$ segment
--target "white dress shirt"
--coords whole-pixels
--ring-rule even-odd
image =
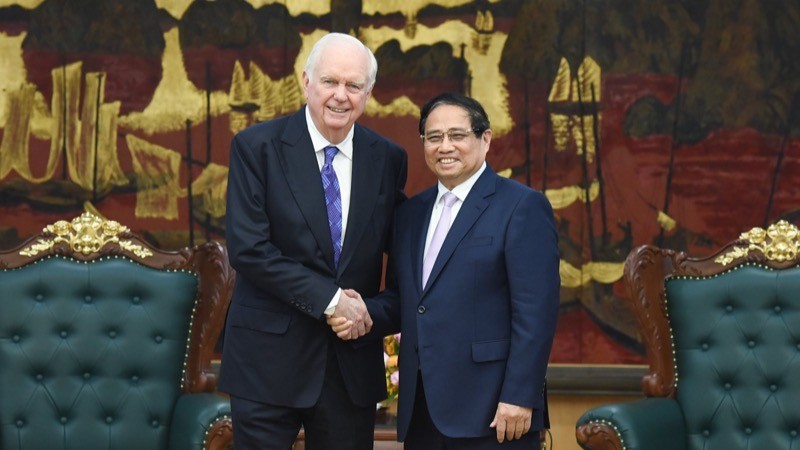
[[[342,249],[343,247],[348,218],[352,180],[353,144],[354,127],[352,127],[342,142],[338,143],[331,143],[322,135],[316,127],[311,117],[308,106],[305,110],[307,125],[317,159],[319,170],[321,171],[324,164],[325,156],[324,148],[328,146],[336,146],[339,151],[335,156],[332,164],[338,180],[340,190],[342,209]],[[341,288],[338,289],[333,298],[324,312],[327,316],[333,314],[341,293]]]
[[[352,180],[353,144],[354,127],[352,127],[343,141],[339,143],[331,143],[318,131],[313,122],[307,107],[306,110],[306,118],[309,132],[316,155],[319,168],[321,172],[325,159],[325,155],[324,148],[328,146],[336,146],[339,150],[333,161],[333,166],[339,183],[342,207],[342,248],[345,239],[350,200]]]
[[[450,225],[454,222],[462,206],[465,199],[480,176],[486,168],[486,163],[484,162],[477,172],[462,183],[453,188],[450,192],[456,196],[457,200],[451,208]],[[440,181],[438,184],[438,193],[434,205],[426,237],[423,259],[427,254],[433,235],[443,210],[443,203],[441,200],[443,196],[448,190]]]

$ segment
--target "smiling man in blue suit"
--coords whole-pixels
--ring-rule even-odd
[[[396,214],[391,260],[397,284],[366,302],[375,326],[365,340],[401,331],[398,440],[405,441],[405,450],[479,449],[538,449],[539,431],[547,426],[545,374],[555,330],[559,301],[559,253],[552,209],[544,194],[497,175],[485,162],[492,136],[486,112],[477,101],[459,94],[442,94],[423,106],[419,127],[426,163],[439,179],[439,183],[402,204]],[[327,320],[341,338],[351,338],[347,319]]]

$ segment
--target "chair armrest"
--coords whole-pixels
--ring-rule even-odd
[[[632,402],[606,405],[591,409],[580,417],[577,422],[576,435],[578,442],[585,450],[686,450],[686,432],[682,413],[676,401],[672,399],[660,398],[649,398]]]
[[[228,448],[232,444],[231,409],[229,400],[221,395],[209,393],[197,393],[193,394],[184,394],[179,397],[173,415],[173,419],[170,430],[169,450],[201,450],[221,448]]]

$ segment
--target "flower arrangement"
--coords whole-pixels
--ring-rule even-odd
[[[401,337],[400,333],[384,337],[384,360],[385,366],[386,384],[388,395],[387,399],[383,402],[383,406],[388,407],[398,398],[399,380],[398,356]]]

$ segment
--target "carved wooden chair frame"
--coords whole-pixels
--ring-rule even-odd
[[[624,278],[628,293],[627,300],[635,317],[646,352],[649,369],[642,381],[642,390],[646,397],[675,398],[676,390],[675,371],[671,332],[666,310],[664,282],[666,277],[707,277],[720,274],[740,265],[751,264],[776,269],[785,269],[799,264],[800,229],[785,221],[779,221],[767,229],[753,228],[709,257],[698,258],[690,257],[686,253],[647,245],[636,248],[627,257],[624,270]],[[624,446],[617,431],[611,424],[603,422],[590,422],[576,428],[576,439],[587,449],[623,450]]]
[[[144,266],[160,270],[184,270],[199,274],[198,300],[191,325],[191,331],[182,389],[184,393],[214,392],[216,385],[216,377],[211,368],[211,362],[216,344],[222,330],[234,283],[235,273],[228,262],[226,249],[218,242],[207,242],[193,248],[183,248],[177,251],[164,251],[153,247],[126,227],[113,220],[107,220],[87,212],[69,222],[62,220],[43,228],[42,233],[29,239],[15,249],[0,253],[0,270],[15,269],[52,256],[68,257],[80,261],[90,261],[112,257],[126,257]],[[226,417],[214,422],[206,434],[204,449],[209,450],[227,449],[232,441],[232,424],[230,418]]]

